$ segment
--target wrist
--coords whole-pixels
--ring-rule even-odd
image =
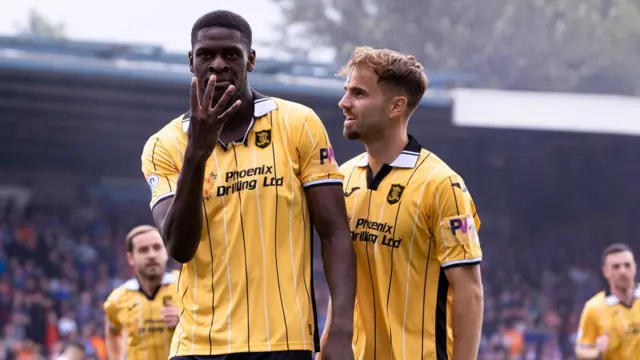
[[[212,148],[210,151],[196,148],[192,143],[188,143],[186,147],[185,152],[184,162],[186,163],[188,162],[196,164],[204,164],[212,154]]]
[[[327,333],[334,335],[338,335],[341,337],[346,337],[350,339],[353,335],[353,321],[348,321],[337,319],[335,317],[331,319],[330,326]]]

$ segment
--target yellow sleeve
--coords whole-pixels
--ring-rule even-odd
[[[142,171],[149,186],[151,191],[151,198],[150,205],[152,210],[157,203],[174,195],[178,178],[179,172],[174,163],[171,155],[158,136],[154,134],[147,142],[144,147],[143,153],[141,158],[142,162]]]
[[[299,155],[299,178],[305,189],[312,186],[332,184],[342,185],[342,181],[343,177],[339,171],[332,147],[324,125],[317,115],[311,110],[309,110],[298,132],[299,136],[294,140],[296,144],[296,149]]]
[[[122,330],[122,325],[118,318],[118,313],[117,304],[119,295],[117,294],[118,290],[111,293],[103,305],[103,309],[107,318],[109,322],[110,327],[114,332],[118,332]]]
[[[600,330],[596,314],[597,309],[587,305],[583,310],[580,320],[576,341],[578,345],[590,347],[595,346],[596,339],[599,335]]]
[[[460,265],[479,264],[482,259],[482,252],[479,240],[478,231],[481,224],[472,198],[465,184],[460,176],[453,175],[440,182],[435,188],[435,193],[430,201],[430,216],[432,232],[434,236],[437,248],[437,256],[443,268]]]

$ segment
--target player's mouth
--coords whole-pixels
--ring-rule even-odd
[[[352,116],[347,116],[344,122],[345,125],[351,124],[355,122],[356,120],[356,118]]]
[[[220,89],[225,89],[234,83],[230,80],[232,79],[216,79],[215,86],[215,88]],[[209,78],[207,78],[204,82],[204,84],[205,90],[209,83]]]

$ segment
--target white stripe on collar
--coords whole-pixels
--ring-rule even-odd
[[[399,155],[390,165],[390,166],[398,168],[414,168],[418,160],[420,153],[407,150],[403,150]],[[362,158],[357,164],[358,167],[366,167],[368,164],[368,154],[364,154]]]
[[[611,306],[612,306],[616,305],[620,303],[620,301],[615,295],[611,294],[612,295],[607,295],[605,299],[605,304]],[[636,288],[634,292],[634,299],[640,299],[640,283]]]
[[[140,289],[140,284],[137,278],[133,278],[126,281],[123,285],[123,287],[128,290],[135,291],[141,290]],[[175,274],[171,272],[168,272],[163,275],[163,277],[161,281],[161,285],[167,285],[173,283],[177,281]]]
[[[278,108],[277,104],[275,100],[271,98],[262,98],[254,101],[254,118],[256,119],[266,115],[271,112]],[[182,126],[183,132],[187,132],[189,128],[189,118],[187,118],[182,120]],[[247,134],[253,124],[253,123],[248,127]]]

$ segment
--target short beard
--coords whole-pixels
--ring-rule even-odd
[[[360,139],[360,134],[356,131],[344,131],[343,134],[344,138],[348,140],[356,140]]]

